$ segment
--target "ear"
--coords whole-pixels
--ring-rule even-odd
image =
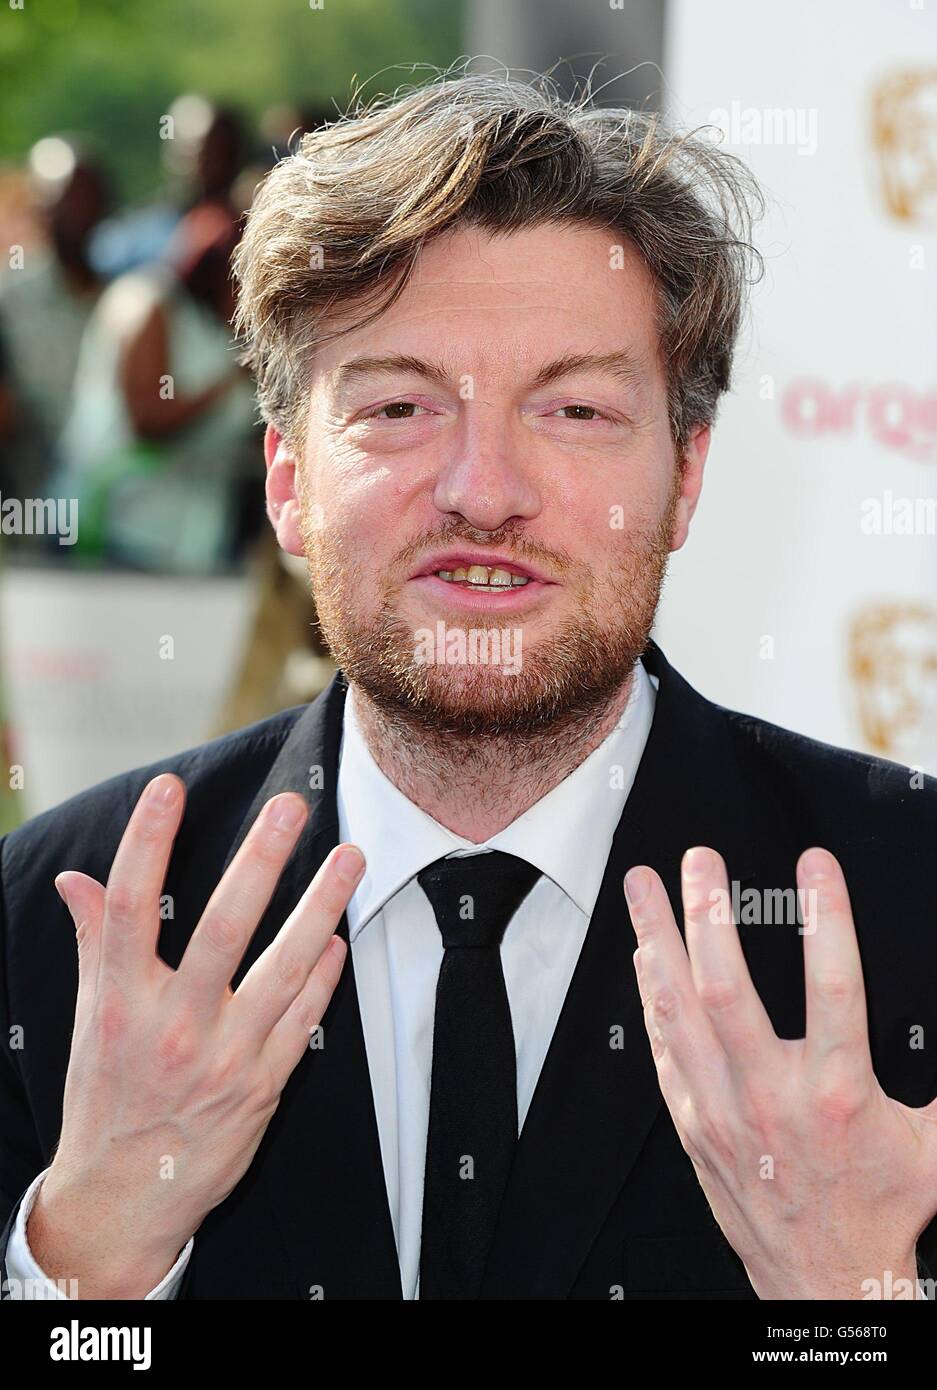
[[[275,531],[278,543],[286,553],[300,556],[305,554],[300,527],[300,507],[295,488],[296,460],[285,441],[273,426],[267,426],[264,439],[264,455],[267,468],[265,490],[268,517]]]
[[[676,508],[670,550],[675,551],[682,547],[687,538],[691,521],[696,509],[702,487],[703,473],[711,438],[711,426],[701,424],[692,431],[685,447],[681,475],[681,486]]]

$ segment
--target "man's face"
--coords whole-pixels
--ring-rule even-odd
[[[461,228],[429,244],[398,301],[374,322],[330,341],[315,354],[303,456],[297,460],[273,429],[267,431],[268,509],[284,549],[306,554],[322,630],[337,662],[378,704],[438,731],[495,735],[561,728],[606,704],[626,680],[650,633],[668,553],[683,543],[701,482],[709,431],[695,431],[679,469],[668,424],[665,375],[658,356],[653,279],[636,250],[598,229],[548,225],[502,237]],[[496,568],[485,588],[470,586],[486,576],[473,563]]]

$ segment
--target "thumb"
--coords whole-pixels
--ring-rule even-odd
[[[64,871],[55,877],[54,886],[71,914],[76,931],[80,974],[79,993],[81,993],[81,978],[96,974],[96,964],[104,912],[105,888],[95,879],[79,871]],[[89,972],[87,968],[93,962],[95,967]]]

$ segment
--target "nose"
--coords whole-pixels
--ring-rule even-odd
[[[541,497],[530,468],[521,456],[521,442],[513,438],[509,422],[478,418],[477,412],[468,411],[465,419],[453,444],[453,453],[440,468],[434,491],[434,504],[441,512],[458,514],[478,530],[493,531],[512,518],[532,519],[541,511]]]

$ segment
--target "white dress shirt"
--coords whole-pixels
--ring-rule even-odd
[[[611,733],[571,774],[501,831],[477,845],[442,826],[408,798],[382,773],[367,748],[356,714],[353,687],[347,692],[339,761],[337,800],[340,839],[362,847],[367,869],[347,907],[349,937],[391,1217],[397,1245],[403,1298],[418,1298],[423,1183],[429,1107],[435,991],[444,948],[432,908],[415,876],[436,858],[500,850],[518,856],[540,869],[542,874],[510,920],[502,940],[501,957],[515,1040],[518,1123],[522,1129],[602,884],[613,837],[642,756],[653,717],[656,684],[638,662],[627,707]],[[43,1274],[27,1246],[26,1222],[44,1173],[39,1174],[23,1200],[8,1247],[7,1268],[12,1297],[66,1297]],[[189,1240],[175,1264],[147,1299],[174,1298],[195,1240]],[[622,898],[622,930],[629,929]]]

